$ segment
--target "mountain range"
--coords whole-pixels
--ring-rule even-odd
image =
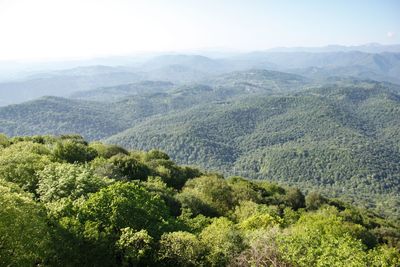
[[[19,103],[47,95],[67,97],[79,91],[91,90],[103,87],[148,81],[166,81],[178,84],[203,83],[222,74],[253,69],[266,69],[297,74],[315,79],[324,79],[332,76],[353,77],[400,83],[400,54],[399,45],[383,46],[375,44],[370,45],[349,47],[339,46],[331,46],[319,48],[282,48],[248,53],[244,53],[220,57],[208,57],[200,55],[189,55],[175,54],[155,56],[149,59],[135,60],[105,60],[93,61],[102,63],[112,62],[114,65],[98,65],[80,66],[71,69],[57,70],[26,75],[22,78],[0,82],[0,106]]]
[[[0,107],[0,131],[10,136],[77,133],[92,141],[99,140],[133,149],[149,150],[157,148],[167,152],[176,162],[222,172],[227,175],[240,175],[256,179],[264,179],[298,187],[305,192],[318,191],[330,197],[337,197],[374,209],[379,213],[396,217],[400,216],[400,86],[398,82],[400,70],[400,54],[391,52],[371,53],[332,48],[333,51],[267,51],[236,55],[225,58],[211,58],[195,55],[162,55],[136,65],[116,66],[88,66],[39,74],[24,80],[0,84],[0,95],[3,103],[19,103]]]
[[[169,82],[143,82],[102,88],[77,94],[73,98],[46,97],[20,104],[0,108],[0,130],[10,136],[23,135],[79,133],[90,140],[103,140],[109,143],[122,145],[128,148],[149,150],[156,148],[166,151],[179,163],[193,165],[222,172],[228,175],[241,175],[257,179],[266,179],[297,186],[306,191],[319,191],[332,197],[341,197],[375,209],[382,213],[399,214],[400,146],[400,86],[392,83],[352,78],[329,78],[323,82],[294,74],[263,70],[251,70],[218,75],[203,84],[180,85]]]

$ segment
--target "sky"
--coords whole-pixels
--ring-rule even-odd
[[[395,0],[254,0],[95,0],[0,0],[0,61],[25,60],[46,60],[73,59],[152,52],[161,52],[203,50],[247,51],[258,50],[284,46],[322,46],[331,44],[354,45],[369,43],[394,44],[400,43],[400,1]]]

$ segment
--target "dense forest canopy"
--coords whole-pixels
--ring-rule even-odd
[[[0,108],[0,130],[10,136],[44,134],[79,133],[90,141],[101,140],[110,144],[117,144],[130,149],[149,150],[156,148],[167,152],[176,163],[193,165],[222,173],[227,176],[238,175],[261,180],[265,179],[300,188],[304,192],[319,191],[330,197],[340,198],[356,205],[373,209],[382,215],[399,218],[400,166],[400,86],[392,83],[346,77],[311,78],[289,73],[259,69],[226,73],[194,83],[179,84],[163,81],[144,81],[109,87],[104,87],[75,94],[72,98],[47,97],[17,105],[12,105]],[[177,57],[181,62],[201,60],[205,58]],[[166,57],[164,63],[173,61],[175,57]]]
[[[330,199],[316,192],[305,193],[295,187],[282,187],[272,182],[249,180],[238,176],[224,177],[220,174],[175,164],[166,153],[158,150],[142,151],[130,151],[118,146],[94,142],[89,143],[77,135],[8,137],[0,135],[0,266],[400,266],[400,222],[379,216],[370,210],[361,209],[336,199]]]
[[[309,190],[321,190],[334,197],[341,197],[395,216],[399,216],[400,132],[400,96],[396,86],[392,88],[373,82],[367,82],[314,88],[286,95],[251,96],[221,104],[208,104],[182,112],[154,117],[142,122],[123,132],[108,138],[107,142],[119,144],[130,148],[149,149],[156,147],[166,151],[179,162],[186,164],[196,164],[232,175],[238,174],[259,179],[270,179]]]

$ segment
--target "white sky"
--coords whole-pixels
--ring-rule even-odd
[[[369,42],[394,43],[398,42],[400,5],[394,1],[389,1],[385,4],[379,5],[380,1],[331,1],[339,4],[332,7],[324,6],[323,1],[314,1],[220,0],[84,0],[0,0],[0,60],[32,60],[77,58],[125,54],[150,51],[172,51],[208,48],[218,48],[244,50],[264,49],[279,46],[316,46],[336,43],[341,44],[359,44]]]

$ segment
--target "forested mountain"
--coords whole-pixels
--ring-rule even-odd
[[[316,77],[321,76],[325,77],[332,76],[343,76],[348,77],[352,76],[365,79],[370,78],[381,81],[400,82],[398,73],[400,73],[400,53],[390,53],[386,52],[380,53],[365,53],[357,51],[349,52],[331,52],[323,53],[301,52],[255,52],[238,56],[235,60],[251,60],[254,62],[269,62],[275,65],[277,70],[302,74],[312,77]]]
[[[324,52],[300,51],[289,52],[285,50],[279,51],[260,51],[216,58],[210,58],[199,55],[163,55],[151,58],[142,62],[127,64],[125,60],[121,59],[121,66],[107,66],[97,65],[40,73],[27,77],[23,80],[11,81],[0,83],[0,105],[14,104],[48,95],[66,97],[75,92],[146,81],[167,81],[181,85],[194,83],[204,83],[220,75],[237,71],[247,71],[251,69],[271,70],[294,73],[311,78],[326,78],[332,76],[348,77],[352,76],[358,78],[399,83],[400,63],[400,55],[395,48],[388,47],[387,53],[382,47],[382,52],[367,53],[363,51],[341,49]]]
[[[93,139],[105,138],[111,134],[115,134],[129,127],[120,119],[121,116],[113,112],[109,112],[114,106],[110,104],[94,102],[74,100],[56,97],[43,97],[43,98],[17,105],[12,105],[0,108],[0,128],[2,132],[12,136],[19,135],[37,134],[38,133],[47,134],[80,133],[88,138]]]
[[[294,184],[305,190],[320,190],[332,196],[345,196],[365,205],[378,208],[382,212],[399,214],[399,175],[400,149],[399,145],[400,105],[399,87],[393,85],[389,88],[377,82],[365,82],[346,87],[340,86],[324,87],[311,89],[298,93],[282,96],[260,96],[202,106],[182,112],[151,118],[130,129],[109,138],[108,142],[120,144],[132,148],[148,149],[156,147],[166,151],[179,162],[187,164],[199,164],[208,168],[225,171],[230,174],[243,173],[252,178],[275,180],[285,183]]]
[[[145,81],[129,84],[125,84],[117,86],[100,88],[92,90],[77,92],[71,95],[71,98],[89,100],[111,102],[132,96],[139,98],[146,96],[151,98],[161,92],[167,101],[170,97],[179,96],[184,97],[182,105],[186,103],[192,95],[199,94],[203,98],[209,95],[211,99],[197,99],[195,104],[204,102],[209,103],[209,100],[213,101],[230,98],[243,95],[258,93],[274,93],[292,91],[298,90],[310,82],[311,80],[299,75],[267,70],[252,69],[245,71],[238,71],[219,75],[215,77],[204,80],[203,83],[175,84],[164,81]]]
[[[173,88],[174,84],[170,82],[162,81],[142,81],[135,83],[118,85],[118,86],[105,87],[99,88],[92,90],[81,91],[73,93],[70,97],[76,99],[111,102],[130,96],[142,94],[156,93],[166,91]]]
[[[360,209],[338,200],[326,198],[314,192],[304,195],[299,189],[279,186],[265,181],[252,181],[236,176],[225,179],[222,175],[175,164],[168,155],[158,150],[145,151],[128,151],[121,147],[94,142],[90,143],[75,135],[18,137],[10,138],[0,134],[0,266],[7,266],[301,266],[399,266],[400,230],[398,222],[379,216],[368,210]]]
[[[238,90],[243,90],[238,93],[242,94],[245,92],[254,92],[258,93],[273,92],[277,93],[282,92],[294,91],[300,89],[306,84],[310,83],[310,79],[308,79],[303,76],[287,73],[261,69],[253,69],[245,71],[236,71],[220,75],[205,82],[211,86],[228,88]]]
[[[128,71],[117,68],[97,66],[92,67],[78,68],[65,71],[60,71],[35,75],[20,81],[13,81],[2,83],[0,83],[0,104],[1,106],[9,104],[19,103],[25,101],[35,99],[42,96],[67,96],[73,92],[83,90],[93,89],[104,86],[108,86],[134,82],[140,79],[140,75]]]
[[[142,82],[100,89],[81,93],[75,97],[97,101],[76,100],[48,97],[26,103],[0,108],[0,130],[10,136],[21,135],[79,133],[91,140],[102,139],[134,149],[148,149],[158,148],[167,152],[180,163],[196,165],[228,174],[242,174],[251,178],[272,180],[299,187],[305,192],[317,190],[331,197],[339,197],[376,210],[383,214],[399,215],[399,198],[400,126],[399,85],[352,78],[335,78],[312,80],[298,75],[266,70],[250,70],[219,75],[200,84],[177,85],[167,82]]]
[[[9,135],[78,133],[90,139],[100,139],[129,128],[150,116],[175,112],[212,102],[216,102],[252,94],[268,94],[281,91],[290,86],[291,90],[300,89],[305,83],[306,79],[297,75],[261,70],[251,70],[231,75],[224,75],[213,81],[214,86],[203,84],[175,85],[168,82],[155,82],[150,81],[99,89],[80,93],[73,96],[75,98],[105,101],[105,103],[90,101],[74,100],[62,98],[48,97],[16,105],[11,105],[0,108],[0,131]]]

